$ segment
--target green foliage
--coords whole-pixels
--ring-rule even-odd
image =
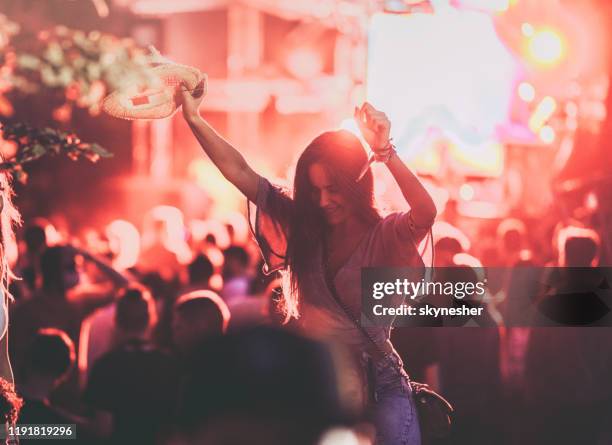
[[[85,159],[95,163],[101,158],[113,157],[111,153],[96,143],[84,143],[74,134],[69,134],[49,127],[41,128],[35,128],[21,122],[16,123],[0,120],[0,127],[5,144],[13,145],[14,154],[0,163],[0,171],[7,171],[13,174],[18,181],[25,182],[27,176],[23,169],[23,165],[46,156],[65,155],[73,160]]]

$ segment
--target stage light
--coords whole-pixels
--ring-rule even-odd
[[[518,73],[518,64],[496,32],[492,15],[473,11],[450,8],[443,13],[429,14],[375,14],[370,21],[368,45],[367,99],[378,108],[383,109],[393,123],[391,131],[395,142],[405,158],[414,162],[417,172],[435,173],[422,163],[435,148],[435,139],[451,139],[457,146],[482,147],[495,137],[498,127],[508,122],[508,110],[517,90],[515,80]],[[475,169],[462,163],[459,167],[468,167],[471,173],[482,173],[482,169]],[[434,136],[437,131],[444,136]]]
[[[528,38],[533,37],[533,36],[535,32],[534,27],[529,23],[526,22],[522,24],[521,29],[523,35]]]
[[[547,144],[552,144],[554,141],[556,136],[555,132],[553,128],[547,125],[541,128],[539,132],[539,136],[542,142],[546,143]]]
[[[140,252],[140,234],[137,228],[129,222],[124,220],[119,219],[113,221],[106,227],[105,232],[110,244],[112,250],[116,256],[113,262],[113,266],[120,270],[124,270],[136,265]]]
[[[461,0],[458,6],[468,9],[472,9],[485,12],[501,13],[507,11],[511,5],[510,4],[510,0]]]
[[[474,190],[472,186],[468,184],[464,184],[460,187],[459,192],[459,194],[462,199],[466,201],[471,201],[474,197]]]
[[[578,111],[578,107],[576,103],[574,102],[568,102],[565,107],[565,111],[568,117],[574,118],[577,117]]]
[[[526,82],[521,82],[518,87],[518,94],[521,99],[526,102],[532,102],[535,98],[535,88],[530,83]]]
[[[508,10],[510,6],[510,0],[497,0],[493,2],[492,9],[497,12],[504,12]]]
[[[585,207],[590,210],[593,211],[597,209],[598,207],[598,200],[597,196],[594,192],[590,192],[586,195],[585,200]]]
[[[550,96],[546,96],[540,102],[537,106],[529,120],[528,127],[534,132],[538,132],[547,121],[553,114],[557,108],[557,104],[555,100]]]
[[[319,53],[312,48],[306,47],[300,47],[302,48],[297,48],[290,52],[285,63],[287,70],[296,78],[304,80],[312,78],[320,74],[323,69],[323,62]]]
[[[553,30],[543,30],[535,33],[530,39],[528,43],[528,49],[530,57],[536,62],[543,65],[553,65],[560,61],[564,54],[564,45],[561,36]]]

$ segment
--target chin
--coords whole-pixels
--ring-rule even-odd
[[[329,225],[337,225],[341,224],[346,221],[347,217],[343,214],[338,214],[340,215],[336,215],[330,216],[326,218]]]

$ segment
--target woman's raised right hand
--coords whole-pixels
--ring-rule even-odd
[[[195,89],[194,91],[190,91],[185,83],[181,83],[178,92],[179,99],[182,106],[182,112],[185,119],[189,121],[198,117],[198,110],[204,96],[204,84],[205,80],[202,80]]]

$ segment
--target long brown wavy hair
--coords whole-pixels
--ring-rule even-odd
[[[11,298],[9,291],[10,281],[15,277],[10,269],[9,260],[7,253],[11,247],[14,247],[15,239],[14,228],[21,223],[21,218],[19,213],[13,204],[12,199],[14,194],[8,174],[5,172],[0,172],[0,204],[1,208],[0,215],[0,287],[3,292],[4,299]]]
[[[375,225],[381,217],[375,206],[372,173],[370,168],[360,181],[356,181],[363,166],[367,161],[367,154],[359,139],[347,130],[325,132],[318,136],[304,149],[297,162],[293,187],[293,203],[287,244],[286,263],[288,274],[284,277],[282,309],[288,319],[299,316],[299,296],[307,273],[314,263],[313,259],[322,241],[328,226],[318,202],[313,199],[313,187],[310,180],[309,171],[312,164],[319,164],[326,170],[341,194],[350,207],[349,212],[369,226]]]

